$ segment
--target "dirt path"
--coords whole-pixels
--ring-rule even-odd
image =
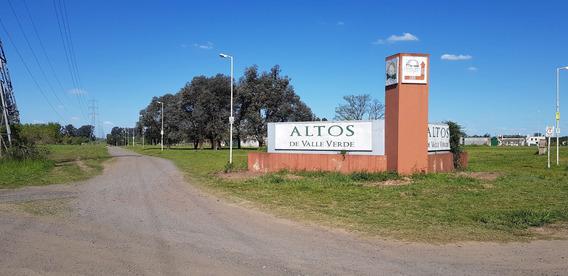
[[[568,272],[568,241],[538,241],[530,243],[497,244],[491,243],[465,243],[440,246],[414,243],[362,239],[350,234],[302,225],[225,203],[196,189],[184,182],[181,173],[167,160],[137,155],[118,148],[111,148],[110,153],[117,158],[101,175],[83,183],[0,191],[0,275],[7,275],[202,275],[274,275],[289,274],[293,275],[348,274],[373,275],[504,275],[541,274],[560,275]],[[54,201],[70,205],[48,215],[32,215],[28,210]],[[28,206],[28,200],[34,200],[34,205]]]

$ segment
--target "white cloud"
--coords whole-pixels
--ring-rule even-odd
[[[114,125],[114,123],[110,121],[104,121],[103,124],[108,125]]]
[[[194,42],[193,46],[200,49],[208,50],[213,49],[213,45],[215,45],[211,42],[207,41],[207,42],[203,44],[195,43]]]
[[[72,95],[84,95],[88,94],[88,92],[84,90],[78,88],[74,88],[67,91],[67,92]]]
[[[478,71],[478,68],[474,66],[471,66],[466,69],[469,71]]]
[[[76,116],[72,116],[74,117],[71,117],[71,120],[76,121],[80,120],[80,117]]]
[[[453,54],[443,54],[441,57],[442,60],[455,61],[469,60],[473,58],[472,57],[471,55],[465,55],[461,54],[457,55]]]
[[[385,39],[379,39],[373,42],[372,44],[376,45],[385,44],[391,44],[399,42],[414,41],[419,41],[419,38],[414,35],[410,33],[404,33],[401,35],[394,35],[394,34]]]
[[[335,24],[338,26],[344,26],[345,24],[345,22],[341,21],[339,21]]]
[[[36,124],[43,124],[46,122],[39,120],[33,120],[33,123]]]

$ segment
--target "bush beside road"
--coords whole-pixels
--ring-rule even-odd
[[[394,174],[367,174],[363,173],[348,175],[313,172],[292,173],[284,172],[256,176],[241,172],[222,174],[227,161],[228,151],[192,150],[185,148],[175,148],[162,152],[157,148],[135,147],[136,152],[170,159],[195,182],[205,188],[236,200],[254,203],[257,207],[281,216],[359,232],[365,235],[374,235],[415,241],[445,242],[471,240],[482,241],[515,241],[566,236],[568,217],[568,148],[562,148],[562,166],[546,170],[546,156],[534,155],[535,149],[526,147],[507,148],[467,147],[471,159],[468,171],[455,173],[416,175],[409,177],[400,177]],[[248,150],[236,150],[234,156],[236,170],[246,170],[246,157]]]
[[[46,145],[48,153],[47,157],[33,160],[0,160],[0,189],[7,188],[16,188],[26,186],[44,185],[53,184],[60,184],[84,180],[101,173],[103,168],[103,162],[110,157],[104,144],[89,144],[87,145]]]

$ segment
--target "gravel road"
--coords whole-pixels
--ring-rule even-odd
[[[108,150],[116,158],[107,165],[103,174],[85,182],[71,185],[57,185],[0,191],[0,275],[259,275],[503,275],[568,275],[568,241],[538,241],[527,243],[466,243],[438,245],[360,238],[353,234],[293,222],[225,202],[203,192],[184,181],[182,175],[170,161],[140,155],[113,147]],[[67,205],[58,213],[39,215],[25,212],[19,206],[30,200],[39,205],[54,202]]]

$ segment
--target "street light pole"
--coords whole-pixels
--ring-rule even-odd
[[[234,122],[233,109],[233,77],[234,65],[233,56],[232,56],[225,54],[221,53],[219,54],[221,58],[229,58],[230,60],[230,115],[229,119],[230,127],[230,132],[229,145],[230,149],[229,154],[229,163],[232,164],[233,162],[233,126]]]
[[[556,137],[557,157],[557,167],[559,164],[559,142],[560,130],[559,126],[560,116],[560,103],[559,99],[560,93],[560,87],[559,89],[560,83],[560,79],[559,81],[560,74],[560,70],[568,70],[568,66],[564,66],[566,67],[557,68],[556,73],[556,112],[555,116],[556,120]]]
[[[140,114],[139,119],[141,128],[142,142],[143,149],[145,145],[144,139],[145,133],[145,129],[143,128],[145,128],[143,124],[143,116],[141,115]]]
[[[163,144],[164,128],[164,116],[163,112],[164,106],[163,102],[158,101],[159,104],[161,104],[161,151],[163,151]]]

